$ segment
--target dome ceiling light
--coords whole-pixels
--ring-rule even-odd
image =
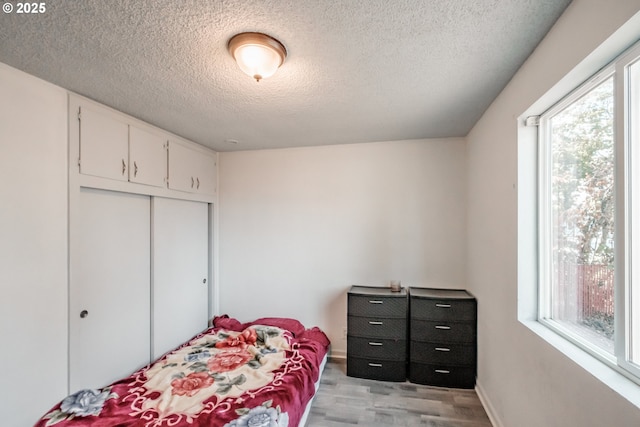
[[[262,33],[250,32],[236,34],[228,41],[228,49],[230,53],[236,61],[240,69],[258,82],[262,79],[272,76],[280,66],[284,63],[287,53],[286,49],[283,44],[274,38]]]

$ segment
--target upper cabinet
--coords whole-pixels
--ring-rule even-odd
[[[213,195],[216,191],[216,159],[215,154],[199,149],[194,146],[188,146],[173,140],[169,140],[169,163],[168,167],[169,179],[168,185],[170,189],[186,192],[208,194]]]
[[[72,129],[77,126],[77,131],[71,134],[72,158],[76,157],[76,148],[79,175],[81,179],[81,186],[85,186],[137,193],[206,201],[214,200],[216,193],[216,171],[217,153],[207,148],[175,136],[138,120],[79,96],[71,95],[70,102],[70,110],[72,114]],[[142,184],[146,187],[131,184]]]
[[[153,186],[164,187],[166,184],[167,168],[167,159],[166,140],[161,136],[134,126],[130,124],[129,129],[129,181]]]
[[[128,124],[113,114],[83,105],[78,110],[80,141],[80,172],[83,174],[103,177],[123,181],[128,181]]]
[[[165,187],[167,170],[166,138],[161,135],[126,122],[125,118],[104,108],[83,104],[78,109],[80,147],[79,166],[82,174],[161,187]]]

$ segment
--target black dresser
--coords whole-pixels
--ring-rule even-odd
[[[449,290],[409,287],[410,306],[409,311],[410,346],[409,357],[409,380],[414,383],[456,388],[471,388],[475,387],[477,342],[476,334],[477,308],[476,298],[464,290]]]
[[[359,286],[353,286],[348,293],[347,346],[347,375],[355,377],[389,381],[406,381],[407,339],[407,321],[408,307],[407,294],[404,288],[399,292],[391,292],[390,288]]]

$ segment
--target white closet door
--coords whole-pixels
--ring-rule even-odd
[[[206,328],[208,323],[208,205],[204,203],[155,197],[153,201],[153,314],[153,359],[157,358]]]
[[[78,389],[101,387],[128,374],[150,362],[150,197],[102,190],[81,189],[78,202],[79,212],[77,220],[72,223],[70,305],[70,391],[75,393]]]

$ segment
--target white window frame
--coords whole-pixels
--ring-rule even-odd
[[[629,68],[633,65],[640,64],[640,42],[616,59],[616,72],[620,77],[621,83],[616,86],[616,107],[620,120],[616,120],[616,131],[621,137],[621,146],[617,147],[616,155],[622,157],[622,161],[616,163],[620,165],[616,173],[616,190],[622,195],[621,200],[616,202],[616,224],[622,224],[616,231],[616,259],[621,261],[615,268],[622,272],[616,282],[616,315],[619,307],[621,315],[616,317],[615,327],[616,331],[616,340],[615,349],[618,365],[633,375],[636,382],[640,383],[640,359],[635,364],[630,362],[632,335],[634,326],[639,329],[635,332],[636,338],[640,336],[640,324],[632,325],[631,301],[635,299],[635,310],[640,310],[639,297],[633,293],[633,265],[635,260],[637,276],[640,276],[640,257],[633,252],[640,252],[640,209],[636,213],[635,229],[633,225],[632,192],[637,192],[635,206],[640,207],[640,146],[640,91],[635,99],[631,99]],[[631,109],[636,113],[635,121],[631,127]],[[636,291],[640,292],[640,280],[636,280]],[[636,319],[640,313],[635,313]],[[629,240],[626,236],[633,236]]]
[[[634,187],[638,194],[636,203],[640,207],[640,154],[632,151],[629,109],[630,109],[628,67],[632,64],[640,62],[640,43],[637,43],[542,114],[541,113],[538,131],[538,265],[538,309],[537,318],[540,323],[636,383],[640,384],[640,366],[628,361],[630,355],[631,325],[630,311],[632,267],[631,258],[634,241],[626,238],[628,230],[633,232],[631,218],[631,194]],[[615,235],[615,281],[614,285],[615,309],[614,356],[581,337],[572,333],[551,318],[552,311],[551,290],[552,285],[551,262],[551,233],[550,202],[551,152],[548,142],[551,136],[549,121],[553,116],[578,100],[613,75],[614,111]],[[638,230],[635,242],[636,251],[640,253],[640,230]],[[635,176],[632,176],[631,159],[635,155]],[[640,131],[640,124],[636,124],[635,132]],[[640,261],[635,269],[640,273]],[[640,218],[636,223],[636,227],[640,228]],[[635,135],[636,141],[640,141],[640,135]],[[640,146],[635,149],[640,152]]]

